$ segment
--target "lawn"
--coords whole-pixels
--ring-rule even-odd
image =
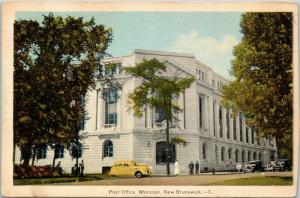
[[[65,175],[61,177],[55,178],[37,178],[19,179],[14,179],[14,185],[26,185],[45,184],[61,183],[72,182],[78,182],[96,180],[98,180],[107,179],[111,177],[106,174],[87,174],[83,177],[74,177],[69,175]]]
[[[259,177],[245,178],[228,180],[211,184],[212,185],[238,185],[244,186],[242,185],[259,185],[259,186],[263,185],[267,186],[268,185],[292,185],[292,177],[282,177],[272,176],[269,176],[265,177]]]

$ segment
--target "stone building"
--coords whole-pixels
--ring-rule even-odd
[[[132,111],[128,111],[127,95],[139,85],[141,80],[125,74],[122,68],[136,65],[146,59],[156,58],[167,66],[167,71],[163,75],[174,77],[184,77],[192,75],[196,77],[196,81],[177,98],[176,102],[184,110],[177,114],[178,121],[171,124],[170,137],[181,137],[189,143],[184,146],[180,144],[173,145],[169,151],[172,162],[177,158],[182,173],[188,173],[188,165],[190,161],[199,161],[201,170],[211,169],[222,170],[234,170],[237,162],[244,163],[254,160],[260,160],[265,163],[277,157],[276,139],[267,139],[257,142],[255,130],[246,126],[242,113],[232,119],[230,110],[220,106],[222,86],[229,81],[215,72],[207,65],[195,59],[193,55],[189,54],[142,50],[136,50],[128,56],[108,58],[104,60],[104,64],[115,63],[119,66],[113,71],[117,80],[124,84],[121,90],[110,90],[107,98],[104,100],[98,87],[86,95],[86,109],[89,118],[85,124],[83,132],[87,133],[87,138],[82,141],[83,146],[80,160],[84,160],[86,173],[100,173],[105,171],[117,160],[134,160],[139,163],[146,163],[152,166],[155,174],[164,174],[166,170],[166,163],[165,125],[161,113],[158,109],[146,108],[143,117],[139,118],[135,117]],[[36,165],[51,164],[55,152],[65,171],[70,172],[72,167],[75,163],[75,159],[72,159],[67,149],[58,146],[54,151],[46,148],[38,149]],[[15,162],[18,163],[21,159],[20,152],[16,152]],[[173,172],[173,162],[171,164],[171,172]]]

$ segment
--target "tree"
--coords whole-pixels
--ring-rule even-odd
[[[82,17],[76,18],[69,16],[65,18],[61,17],[54,17],[52,13],[45,17],[42,22],[30,20],[17,20],[14,24],[14,144],[21,148],[23,152],[24,164],[28,165],[32,150],[33,145],[44,144],[52,146],[58,143],[63,143],[65,147],[75,142],[78,144],[80,124],[85,118],[84,106],[82,100],[89,89],[94,87],[96,81],[103,78],[103,67],[99,62],[106,54],[106,50],[112,39],[112,30],[102,25],[96,25],[94,18],[84,21]]]
[[[259,137],[275,137],[281,154],[283,154],[284,150],[291,154],[292,148],[292,75],[292,49],[293,33],[292,35],[293,20],[292,13],[287,13],[280,12],[276,13],[243,13],[240,24],[243,35],[242,42],[234,48],[234,54],[235,58],[232,62],[232,72],[234,79],[228,86],[224,86],[223,93],[224,97],[223,102],[224,105],[233,109],[236,114],[239,110],[245,114],[248,125],[256,128]]]
[[[170,78],[163,76],[163,72],[166,72],[166,66],[162,63],[156,59],[144,60],[142,63],[138,64],[134,67],[129,67],[125,68],[125,71],[135,77],[143,79],[141,83],[133,92],[128,95],[128,103],[130,108],[134,111],[134,115],[138,117],[142,116],[147,105],[151,108],[158,108],[163,112],[164,116],[164,120],[166,120],[166,143],[170,145],[169,133],[170,123],[175,119],[176,119],[173,115],[181,110],[178,105],[172,103],[172,99],[176,98],[182,92],[190,86],[194,80],[193,77],[177,79],[178,78]],[[170,168],[169,159],[167,156],[167,174],[170,175]]]

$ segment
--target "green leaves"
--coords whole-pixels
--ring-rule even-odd
[[[233,53],[235,58],[232,62],[232,73],[235,78],[229,85],[224,87],[223,92],[224,97],[223,104],[228,107],[232,108],[235,114],[240,111],[244,113],[247,119],[247,124],[253,127],[257,128],[258,135],[266,137],[272,136],[277,138],[277,142],[280,149],[292,149],[292,93],[291,85],[292,83],[292,34],[292,13],[243,13],[240,25],[243,36],[241,43],[236,46]]]
[[[42,140],[50,145],[56,142],[61,142],[67,144],[73,141],[78,131],[79,122],[85,119],[84,105],[81,100],[84,96],[90,87],[95,86],[98,69],[97,65],[106,54],[105,52],[112,40],[112,30],[102,25],[96,25],[94,19],[86,20],[69,16],[65,18],[51,14],[45,16],[42,22],[22,20],[15,21],[14,26],[14,142],[18,145],[24,144],[24,139],[29,146],[39,143]],[[75,101],[75,106],[70,105],[72,101]]]

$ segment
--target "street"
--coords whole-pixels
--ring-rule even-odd
[[[197,185],[212,185],[217,182],[228,180],[243,178],[258,177],[268,176],[291,177],[293,172],[269,172],[249,173],[243,174],[245,173],[227,173],[216,173],[216,175],[212,175],[211,173],[207,174],[195,175],[191,176],[187,175],[181,176],[154,176],[141,178],[129,177],[112,177],[108,179],[102,180],[97,180],[82,182],[64,183],[60,183],[56,185],[156,185],[154,186],[163,185],[172,185],[176,186],[181,185],[179,186],[186,185],[184,186]]]

